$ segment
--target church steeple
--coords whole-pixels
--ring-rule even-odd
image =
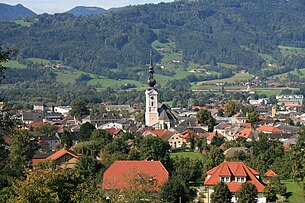
[[[145,120],[145,124],[148,126],[152,126],[158,123],[158,110],[157,105],[158,107],[157,98],[158,93],[155,88],[156,82],[156,81],[154,78],[154,69],[152,59],[152,52],[150,52],[150,64],[148,72],[149,75],[147,83],[148,83],[148,87],[146,91],[145,90],[146,100]]]
[[[149,77],[147,82],[149,87],[155,89],[156,81],[154,78],[153,73],[154,75],[154,69],[152,59],[152,53],[150,50],[150,61],[149,72],[148,70],[149,74]]]

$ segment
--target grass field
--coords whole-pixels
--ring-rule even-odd
[[[278,46],[278,49],[279,47],[282,55],[282,56],[286,57],[287,56],[291,56],[296,55],[305,56],[305,48],[290,47],[288,46]]]
[[[96,78],[89,81],[88,82],[89,85],[95,85],[93,86],[100,85],[99,89],[104,89],[110,87],[120,87],[126,84],[133,84],[135,85],[137,89],[145,89],[147,85],[145,84],[140,83],[142,82],[131,80],[115,80],[106,78],[102,78],[98,79]]]
[[[170,154],[171,158],[180,157],[188,158],[193,159],[203,159],[204,157],[203,155],[195,152],[174,152],[176,153],[172,153]]]
[[[18,61],[12,60],[10,61],[5,63],[1,63],[4,67],[13,68],[19,69],[23,69],[27,67],[26,66],[22,64],[21,65]]]
[[[287,188],[287,193],[289,193],[291,194],[288,199],[290,203],[291,202],[305,202],[304,195],[300,185],[296,182],[294,182],[290,180],[283,180],[285,181],[281,181]]]
[[[44,64],[48,64],[52,63],[52,61],[44,59],[38,58],[29,58],[26,60],[32,61],[34,63]]]
[[[15,20],[14,22],[18,25],[29,27],[31,26],[33,22],[27,22],[22,19],[20,20]]]
[[[218,83],[220,82],[233,83],[243,80],[247,80],[253,78],[253,75],[246,73],[238,73],[233,76],[234,77],[224,79],[220,79],[214,80],[204,81],[204,83]]]
[[[301,77],[302,78],[304,78],[305,76],[305,68],[303,69],[299,69],[301,73],[301,75],[295,70],[289,72],[276,75],[270,76],[269,79],[274,77],[278,77],[281,81],[282,80],[286,79],[287,74],[289,73],[293,75],[297,75]]]

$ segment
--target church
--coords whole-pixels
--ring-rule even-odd
[[[173,112],[164,104],[158,104],[158,94],[157,90],[155,86],[157,82],[154,78],[154,68],[152,62],[152,54],[150,54],[150,64],[148,72],[149,73],[149,77],[147,83],[148,83],[148,87],[145,92],[146,98],[145,120],[145,124],[146,126],[153,127],[157,129],[167,129],[175,127],[179,122],[178,115],[177,115]]]

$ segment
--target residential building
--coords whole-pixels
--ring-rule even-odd
[[[244,164],[243,162],[224,162],[219,165],[215,167],[207,172],[207,176],[205,180],[204,185],[207,187],[206,202],[209,203],[211,202],[211,194],[214,192],[213,187],[221,181],[226,183],[229,189],[233,195],[232,198],[232,202],[235,203],[237,202],[236,192],[240,189],[243,183],[248,182],[252,184],[256,187],[258,192],[257,203],[266,203],[266,197],[263,196],[263,192],[265,185],[261,180],[259,176],[259,172],[258,172]]]
[[[102,187],[105,190],[118,190],[122,192],[132,189],[140,190],[144,188],[148,187],[149,191],[154,192],[159,192],[163,184],[167,181],[169,177],[169,173],[165,168],[160,161],[121,161],[119,160],[110,165],[104,173]]]

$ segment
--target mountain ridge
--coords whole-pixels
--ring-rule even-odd
[[[99,7],[78,6],[75,7],[64,13],[69,13],[74,15],[77,16],[84,16],[96,14],[103,14],[108,13],[113,11],[117,11],[122,9],[126,7],[122,7],[106,9]]]
[[[1,3],[0,4],[0,21],[7,21],[16,20],[31,16],[36,16],[37,14],[31,10],[25,7],[21,4],[18,4],[14,6],[12,5]]]

